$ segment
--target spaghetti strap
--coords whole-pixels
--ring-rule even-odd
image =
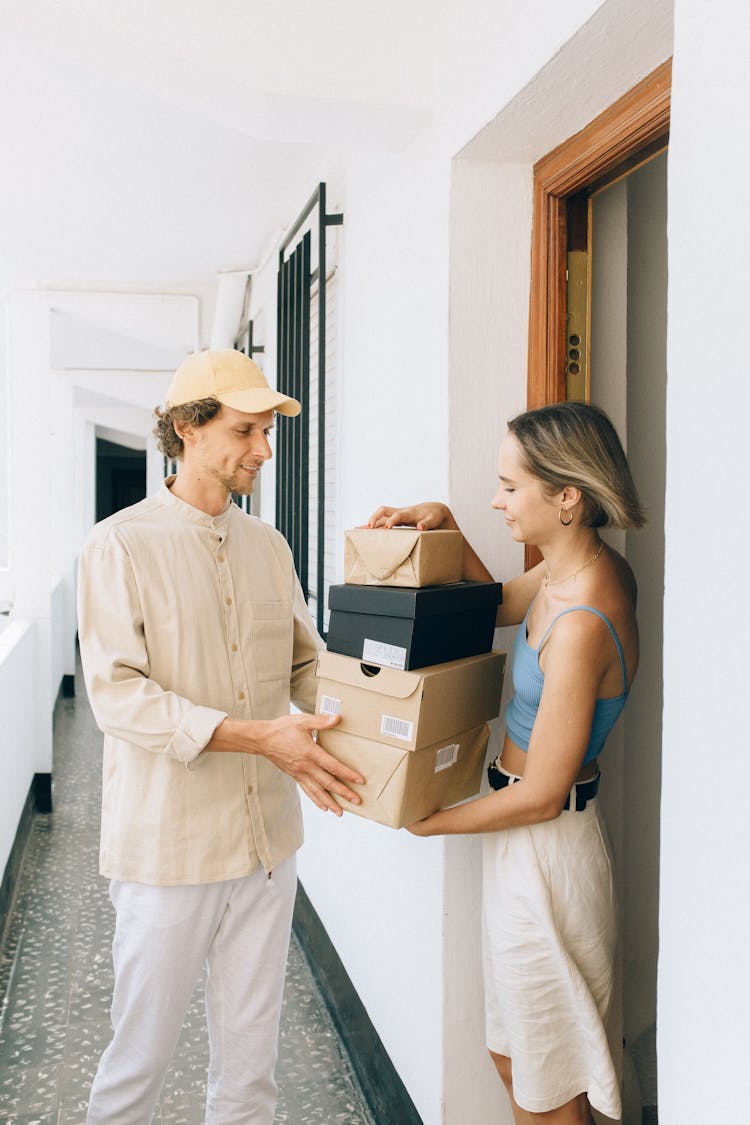
[[[528,634],[528,619],[531,611],[538,597],[538,591],[531,600],[520,626],[523,631],[524,638],[527,638]]]
[[[623,648],[614,626],[607,616],[594,607],[583,604],[571,607],[558,614],[546,630],[536,650],[538,660],[539,654],[551,631],[558,620],[567,614],[580,610],[593,613],[605,623],[612,637],[620,659],[623,683],[623,695],[628,692],[626,665]]]

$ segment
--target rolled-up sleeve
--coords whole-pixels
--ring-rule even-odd
[[[95,719],[103,732],[157,754],[163,754],[185,763],[190,762],[200,754],[226,715],[223,711],[196,704],[173,691],[164,688],[152,678],[145,641],[143,612],[126,547],[111,536],[102,543],[89,543],[84,547],[79,563],[78,602],[80,651],[85,681]]]

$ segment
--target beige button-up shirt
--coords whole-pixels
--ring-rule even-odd
[[[315,709],[315,665],[321,642],[311,620],[285,539],[273,528],[245,514],[233,502],[215,518],[171,495],[168,480],[157,494],[97,524],[82,552],[79,565],[79,637],[84,675],[96,721],[105,734],[100,869],[106,877],[159,885],[194,884],[232,879],[252,873],[260,862],[269,871],[299,848],[303,835],[297,784],[265,758],[250,754],[203,751],[223,718],[267,719],[289,714],[290,700],[307,712]]]

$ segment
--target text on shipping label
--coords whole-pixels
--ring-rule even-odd
[[[325,695],[322,695],[321,700],[320,713],[324,714],[337,715],[341,714],[342,706],[342,701],[339,699]]]
[[[414,723],[383,714],[381,717],[381,722],[380,733],[388,736],[397,738],[404,741],[412,741],[414,729]]]
[[[364,662],[393,668],[399,670],[406,670],[407,649],[402,647],[371,639],[365,637],[362,657]]]
[[[439,772],[452,766],[457,761],[459,752],[459,744],[453,744],[439,749],[436,751],[435,773]]]

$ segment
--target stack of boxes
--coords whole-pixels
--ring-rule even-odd
[[[497,583],[461,581],[463,538],[459,531],[427,531],[396,529],[356,529],[346,533],[345,584],[330,587],[328,649],[319,657],[317,711],[342,716],[337,727],[318,732],[318,744],[365,776],[366,784],[356,788],[363,801],[358,807],[340,799],[343,808],[396,829],[479,793],[489,732],[488,721],[498,715],[506,654],[491,651],[497,609],[503,588]]]

